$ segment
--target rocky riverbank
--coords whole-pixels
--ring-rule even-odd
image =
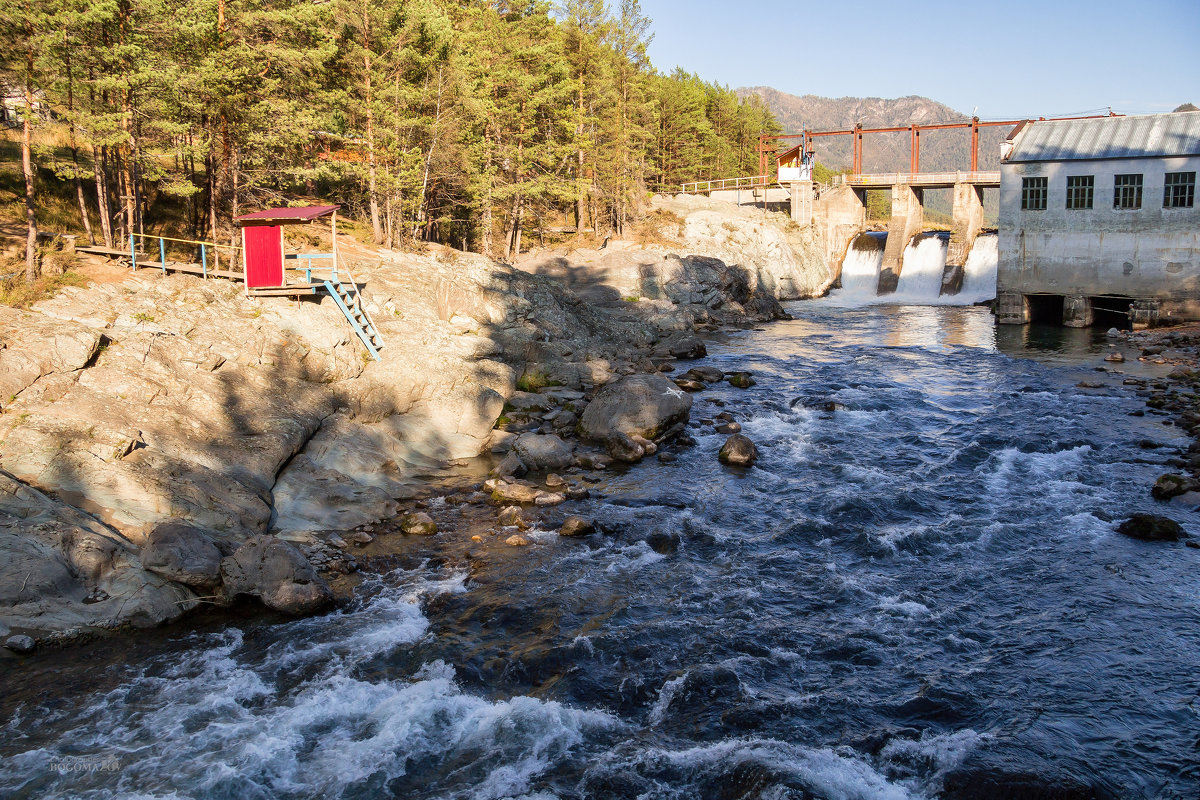
[[[689,249],[686,235],[673,250],[608,244],[641,278],[638,293],[626,293],[627,266],[578,281],[445,249],[422,255],[395,253],[340,241],[386,344],[381,363],[369,360],[332,301],[247,298],[235,283],[142,271],[121,280],[68,289],[26,312],[0,307],[0,636],[60,642],[101,629],[154,626],[178,617],[202,602],[225,604],[249,594],[278,610],[303,614],[331,602],[329,582],[354,569],[353,547],[370,543],[374,526],[427,534],[431,523],[419,516],[434,477],[489,452],[501,461],[489,487],[494,503],[552,504],[582,491],[587,471],[653,454],[662,442],[679,434],[691,403],[685,390],[663,376],[676,360],[704,352],[697,333],[784,316],[777,299],[829,285],[785,218],[735,209],[720,223],[711,208],[679,217],[688,231],[717,223],[725,233],[718,248],[736,263]],[[795,238],[791,274],[775,270],[776,255]],[[527,471],[541,482],[526,502],[520,487]],[[614,399],[609,411],[589,410],[605,391]],[[465,497],[481,482],[466,476],[457,481]]]
[[[1154,498],[1166,504],[1184,507],[1193,512],[1200,511],[1200,326],[1191,325],[1170,328],[1127,332],[1109,331],[1110,341],[1122,343],[1135,350],[1137,361],[1171,369],[1164,377],[1153,379],[1127,376],[1122,383],[1145,399],[1147,407],[1154,412],[1168,415],[1171,424],[1186,432],[1191,441],[1179,458],[1174,461],[1175,471],[1161,475],[1149,491]],[[1187,537],[1187,533],[1171,520],[1150,515],[1134,515],[1138,518],[1122,528],[1122,532],[1137,538],[1156,540],[1184,540],[1189,547],[1200,547],[1200,541]],[[1118,365],[1127,359],[1117,350],[1105,360]]]

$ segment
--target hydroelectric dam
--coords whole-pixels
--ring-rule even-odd
[[[813,227],[819,236],[826,261],[840,283],[842,295],[877,302],[969,304],[994,300],[998,324],[1049,322],[1076,328],[1099,324],[1135,328],[1200,319],[1200,216],[1195,205],[1195,182],[1200,163],[1200,111],[1125,117],[1111,113],[1101,116],[965,122],[808,132],[760,139],[760,176],[683,184],[682,189],[742,204],[747,201],[789,211],[796,224]],[[919,159],[922,132],[962,128],[970,133],[969,169],[922,173]],[[863,171],[863,142],[866,134],[894,134],[907,131],[911,138],[909,171],[869,174]],[[821,184],[814,179],[814,139],[848,135],[852,142],[850,171]],[[925,219],[926,191],[952,190],[951,222],[948,231],[930,231]],[[994,126],[1011,127],[1000,148],[1000,170],[979,169],[979,130]],[[868,194],[872,190],[891,194],[886,232],[869,230]],[[985,192],[999,192],[997,234],[985,234]],[[797,146],[777,154],[777,139],[802,138]],[[772,157],[778,166],[773,176],[766,169]]]

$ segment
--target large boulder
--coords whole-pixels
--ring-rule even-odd
[[[223,560],[220,567],[226,595],[230,598],[243,594],[259,597],[267,607],[289,614],[300,615],[318,611],[332,601],[332,592],[305,557],[291,544],[267,535],[256,535]]]
[[[1118,526],[1117,531],[1129,537],[1145,541],[1177,541],[1186,537],[1186,534],[1178,523],[1171,519],[1149,514],[1139,513],[1133,515]]]
[[[663,437],[688,420],[692,404],[692,398],[668,379],[658,374],[640,374],[621,378],[603,387],[584,411],[579,423],[579,432],[583,437],[603,443],[614,458],[627,461],[636,461],[648,452],[641,440],[652,441]]]
[[[144,568],[173,581],[195,587],[215,587],[221,580],[221,552],[204,530],[191,525],[180,523],[164,523],[159,525],[149,534],[141,552],[141,561]]]
[[[735,433],[728,438],[719,451],[718,458],[721,463],[736,466],[749,466],[754,464],[758,458],[758,449],[751,439],[741,433]]]
[[[539,471],[561,470],[572,466],[574,459],[571,447],[557,435],[526,433],[519,436],[514,443],[514,449],[523,464],[530,470]]]
[[[691,335],[685,335],[678,338],[669,344],[669,353],[676,358],[681,359],[692,359],[704,357],[707,353],[706,347],[703,341],[696,337]]]

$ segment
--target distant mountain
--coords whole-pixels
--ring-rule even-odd
[[[738,88],[739,96],[760,95],[783,126],[786,133],[847,129],[860,122],[864,127],[887,127],[969,121],[969,116],[928,98],[913,95],[894,99],[845,97],[828,98],[812,95],[796,96],[768,87]],[[968,129],[923,132],[921,136],[920,159],[922,171],[965,170],[970,168],[970,138]],[[907,172],[910,165],[910,133],[872,134],[864,137],[864,171],[869,172]],[[832,168],[848,168],[851,163],[851,144],[849,136],[816,139],[813,144],[818,161]],[[981,169],[998,169],[999,145],[1008,131],[1006,126],[981,129],[979,165]]]

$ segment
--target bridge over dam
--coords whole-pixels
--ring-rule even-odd
[[[924,229],[925,191],[950,189],[953,193],[950,236],[939,294],[956,295],[961,290],[969,254],[984,225],[984,191],[1000,189],[1001,172],[979,170],[979,131],[985,127],[1026,125],[1030,120],[982,121],[975,117],[970,121],[867,129],[860,125],[847,129],[760,137],[760,175],[682,184],[684,193],[701,193],[731,202],[788,208],[793,221],[802,226],[813,226],[820,234],[826,260],[840,280],[843,264],[852,241],[868,230],[867,192],[882,190],[890,192],[891,215],[887,223],[887,236],[877,283],[878,295],[896,292],[904,267],[904,253]],[[922,172],[920,162],[922,133],[961,128],[970,132],[969,170]],[[911,141],[909,171],[872,174],[863,173],[863,146],[866,135],[909,132]],[[813,180],[814,152],[813,143],[817,138],[852,136],[850,173],[835,176],[825,185]],[[779,140],[801,139],[800,143],[788,150],[776,153]],[[772,158],[778,165],[774,174],[769,174],[768,166]],[[1092,119],[1098,117],[1073,117],[1068,119]]]

